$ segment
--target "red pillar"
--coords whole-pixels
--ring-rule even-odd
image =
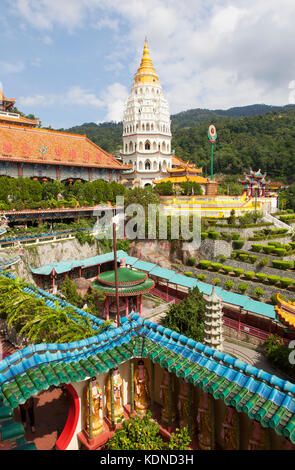
[[[105,309],[106,321],[110,320],[109,319],[109,300],[108,296],[106,296],[105,305]]]
[[[83,268],[79,267],[79,278],[81,278],[81,273],[82,269]]]
[[[129,313],[129,307],[128,300],[128,296],[126,296],[125,299],[126,307],[125,311],[126,317]]]
[[[142,313],[142,294],[140,294],[140,313],[139,311],[141,317]]]
[[[167,281],[166,290],[166,299],[168,303],[168,283]]]
[[[37,287],[39,287],[39,274],[37,274]]]
[[[139,296],[136,296],[136,312],[138,312],[138,300]]]

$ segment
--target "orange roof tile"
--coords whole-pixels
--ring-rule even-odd
[[[91,141],[84,135],[71,134],[57,131],[28,127],[4,124],[0,123],[0,158],[7,160],[27,161],[70,165],[79,166],[96,167],[118,169],[123,169],[122,163],[118,162],[113,155],[106,152]]]

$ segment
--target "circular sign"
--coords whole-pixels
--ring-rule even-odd
[[[39,147],[39,151],[42,155],[46,155],[47,153],[47,147],[45,146],[41,146]]]
[[[209,128],[208,132],[208,136],[211,141],[215,141],[217,137],[217,133],[216,129],[214,125],[210,125]]]

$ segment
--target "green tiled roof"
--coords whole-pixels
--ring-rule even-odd
[[[24,429],[22,424],[14,421],[13,416],[13,410],[11,407],[5,406],[0,399],[0,442],[9,441],[10,449],[15,450],[36,450],[36,447],[34,443],[28,443],[24,436]]]
[[[272,428],[280,435],[287,437],[291,442],[295,444],[295,385],[267,373],[230,356],[215,350],[168,329],[143,319],[137,315],[132,314],[122,319],[122,325],[92,338],[91,344],[80,342],[58,345],[33,345],[16,353],[0,362],[0,376],[1,394],[5,405],[14,408],[20,403],[24,403],[28,397],[57,384],[83,380],[100,373],[105,372],[132,358],[139,357],[147,358],[174,373],[179,377],[211,394],[214,398],[223,400],[226,405],[234,406],[238,411],[247,413],[250,418],[258,420],[263,426]]]

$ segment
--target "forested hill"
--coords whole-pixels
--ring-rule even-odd
[[[185,111],[171,116],[173,137],[172,146],[177,156],[190,161],[203,168],[203,173],[209,175],[211,147],[208,141],[207,133],[209,124],[215,124],[218,132],[218,141],[214,151],[214,173],[241,174],[250,167],[263,170],[273,179],[280,179],[285,178],[286,182],[295,182],[295,106],[278,107],[263,105],[252,105],[250,106],[232,108],[228,110],[213,110],[197,109]],[[80,134],[86,134],[88,138],[107,151],[117,155],[122,145],[122,123],[103,123],[98,125],[94,123],[87,123],[65,130]]]

